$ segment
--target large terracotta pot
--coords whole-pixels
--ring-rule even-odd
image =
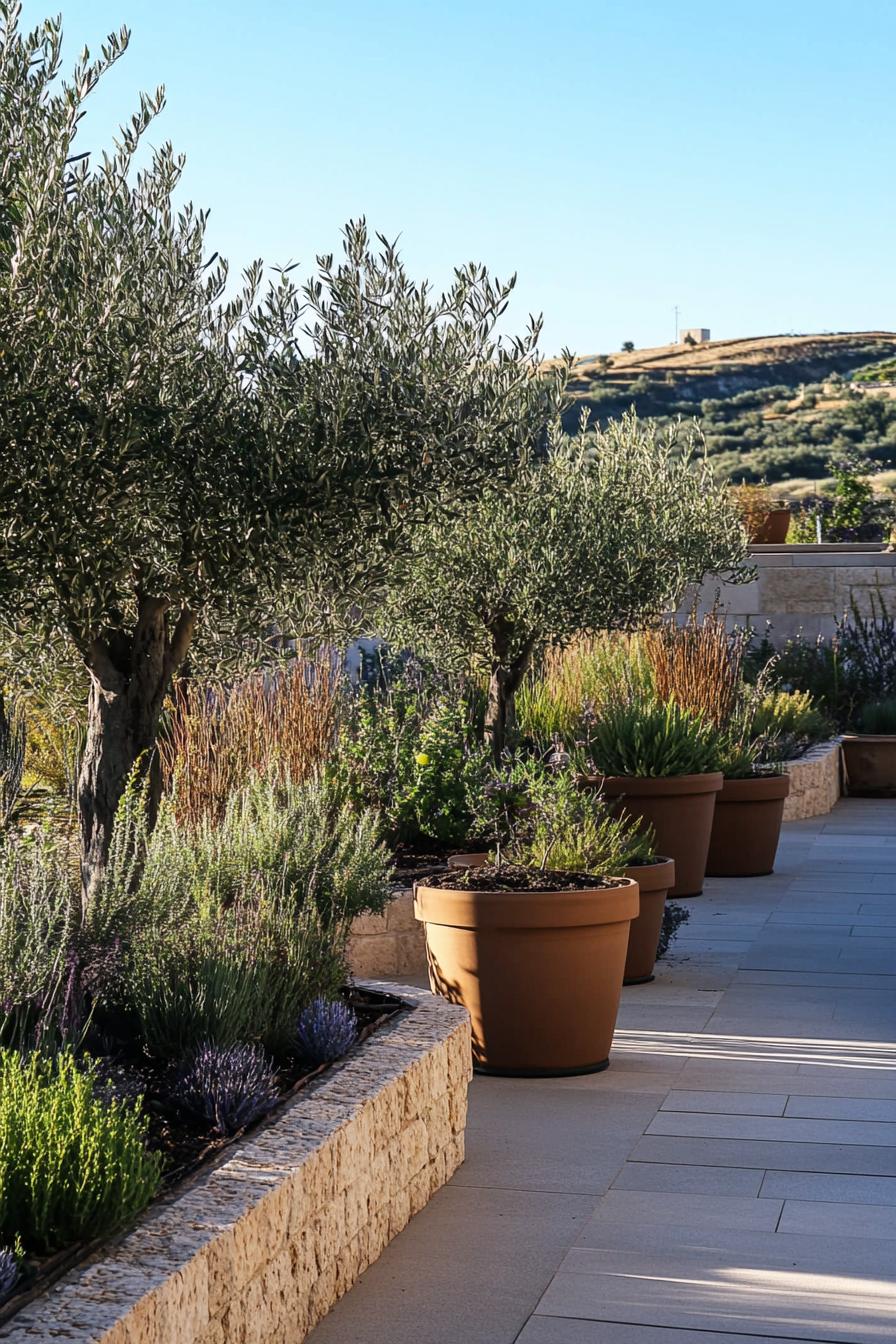
[[[789,506],[780,506],[770,510],[762,523],[751,538],[752,542],[758,544],[782,544],[786,542],[791,518],[791,511]]]
[[[790,777],[785,774],[741,779],[726,779],[717,797],[706,870],[708,875],[741,877],[765,875],[772,873],[782,824],[785,800],[790,790]]]
[[[433,991],[468,1008],[472,1019],[474,1068],[482,1072],[526,1076],[545,1076],[594,1072],[606,1068],[617,1015],[627,950],[630,921],[638,914],[638,884],[630,879],[612,888],[550,892],[467,891],[418,885],[415,892],[415,916],[425,924],[430,981]]]
[[[843,763],[844,793],[855,796],[896,796],[896,735],[843,735],[841,747]]]
[[[662,778],[599,776],[588,776],[583,783],[601,789],[607,798],[616,799],[618,812],[649,823],[653,826],[657,852],[674,859],[676,881],[668,894],[673,897],[696,896],[702,893],[715,799],[723,781],[722,773],[715,772]]]
[[[639,913],[630,925],[628,946],[624,974],[624,984],[640,984],[652,981],[657,949],[661,932],[667,893],[675,879],[675,865],[672,859],[660,858],[655,863],[633,866],[626,869],[625,875],[638,883],[640,898]]]

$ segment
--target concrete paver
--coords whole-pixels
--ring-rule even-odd
[[[842,801],[829,817],[785,826],[775,876],[761,879],[709,881],[703,897],[687,902],[692,916],[653,984],[625,989],[610,1069],[602,1074],[563,1080],[473,1080],[466,1163],[454,1179],[387,1249],[312,1336],[317,1344],[665,1344],[745,1344],[784,1340],[877,1343],[896,1336],[896,876],[896,802]]]

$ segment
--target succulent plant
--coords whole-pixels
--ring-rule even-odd
[[[300,1014],[296,1035],[298,1053],[307,1062],[315,1065],[330,1062],[344,1055],[355,1042],[357,1035],[357,1022],[354,1012],[341,1000],[329,1000],[318,996]]]
[[[209,1122],[220,1136],[234,1134],[272,1108],[279,1098],[276,1073],[268,1056],[259,1046],[241,1043],[226,1048],[206,1041],[196,1048],[177,1072],[172,1083],[172,1095],[181,1109],[202,1120]]]
[[[10,1295],[20,1276],[19,1259],[13,1250],[4,1247],[0,1249],[0,1302],[2,1302]]]

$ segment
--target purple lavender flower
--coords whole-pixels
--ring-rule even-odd
[[[273,1107],[279,1099],[276,1073],[269,1058],[259,1046],[245,1044],[223,1047],[209,1041],[198,1046],[175,1076],[172,1085],[172,1096],[182,1109],[211,1124],[216,1132],[222,1135],[234,1134]]]
[[[20,1273],[18,1260],[14,1252],[7,1248],[0,1248],[0,1302],[4,1301],[10,1294],[18,1281]]]
[[[314,1065],[330,1062],[344,1055],[355,1042],[357,1035],[357,1021],[354,1013],[343,1000],[328,1000],[319,996],[301,1012],[299,1019],[296,1036],[298,1052],[303,1059]]]

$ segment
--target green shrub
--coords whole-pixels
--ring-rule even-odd
[[[376,808],[382,817],[385,832],[392,843],[418,844],[427,840],[460,845],[468,836],[472,818],[472,797],[484,782],[488,757],[472,736],[471,715],[461,694],[433,696],[399,682],[385,689],[362,687],[353,700],[340,740],[337,762],[338,776],[355,805]]]
[[[196,904],[223,907],[242,902],[285,901],[297,910],[311,900],[325,923],[381,911],[389,897],[390,857],[380,838],[378,818],[371,809],[357,809],[348,802],[339,781],[325,774],[298,782],[254,775],[229,797],[221,822],[206,821],[192,829],[178,823],[174,807],[164,807],[146,848],[146,855],[135,899],[142,910],[191,911]],[[131,886],[123,864],[124,898]]]
[[[604,708],[593,725],[588,746],[596,769],[599,774],[635,777],[664,777],[713,772],[719,768],[720,742],[718,734],[701,716],[683,709],[674,700],[664,704],[646,697],[617,702]]]
[[[27,838],[7,835],[0,844],[0,1045],[24,1048],[41,1043],[48,1045],[80,1032],[80,1000],[72,976],[81,915],[76,865],[70,845],[47,829],[40,829]]]
[[[768,692],[760,699],[753,712],[752,729],[755,736],[773,739],[779,743],[779,753],[782,759],[791,759],[803,753],[809,746],[833,736],[834,728],[830,718],[816,705],[809,691],[775,689]]]
[[[128,1014],[144,1047],[156,1058],[175,1058],[205,1040],[222,1046],[257,1041],[276,1053],[284,1049],[301,1008],[317,994],[335,994],[346,975],[344,956],[350,922],[358,914],[382,910],[388,898],[391,864],[373,812],[353,810],[332,778],[310,778],[299,783],[255,776],[229,798],[220,824],[207,819],[196,826],[178,822],[175,806],[164,806],[155,830],[147,837],[140,810],[119,809],[110,862],[87,916],[91,948],[118,947],[118,974],[99,988],[105,1007]],[[131,854],[144,854],[137,866]]]
[[[554,765],[537,759],[518,760],[494,775],[492,787],[485,794],[491,805],[490,815],[480,814],[480,831],[500,845],[503,856],[522,866],[614,875],[620,874],[627,866],[648,861],[654,856],[652,828],[613,815],[597,790],[579,788],[578,772],[566,758]]]
[[[597,791],[579,788],[573,771],[562,770],[543,773],[529,791],[530,811],[524,819],[524,832],[512,847],[511,857],[525,865],[604,875],[620,875],[628,866],[649,861],[655,854],[652,830],[627,818],[615,817]]]
[[[93,1067],[78,1064],[68,1050],[51,1057],[37,1051],[25,1057],[9,1049],[0,1051],[0,1242],[10,1245],[19,1237],[25,1250],[43,1254],[114,1230],[146,1205],[158,1189],[162,1159],[145,1148],[147,1125],[135,1104],[103,1100],[96,1090]]]
[[[312,902],[297,911],[285,900],[198,908],[187,918],[150,927],[137,935],[127,953],[122,979],[120,1007],[129,1014],[144,1049],[157,1060],[180,1060],[205,1042],[224,1047],[243,1043],[258,1043],[276,1055],[288,1054],[300,1011],[318,995],[333,997],[346,979],[343,955],[348,925],[324,927]]]

